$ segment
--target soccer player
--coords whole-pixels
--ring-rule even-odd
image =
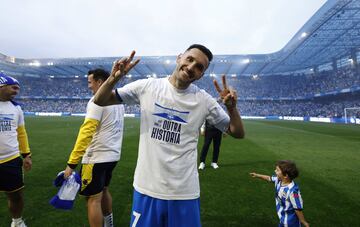
[[[152,78],[140,80],[130,83],[121,88],[112,91],[117,81],[126,75],[141,59],[133,60],[135,54],[134,50],[129,57],[123,58],[115,62],[110,76],[101,87],[95,96],[94,102],[100,105],[109,105],[122,103],[133,104],[140,104],[141,112],[140,137],[138,156],[133,185],[134,189],[131,222],[130,226],[152,226],[163,227],[190,226],[194,227],[201,226],[200,217],[200,191],[197,167],[197,146],[200,128],[205,119],[218,128],[237,138],[244,138],[244,130],[240,114],[236,107],[237,101],[237,96],[235,91],[227,87],[225,77],[223,76],[224,90],[215,81],[215,86],[225,104],[228,115],[209,94],[192,84],[203,76],[212,59],[212,53],[204,46],[194,43],[182,54],[178,55],[176,61],[177,65],[170,77],[166,78]]]
[[[86,197],[88,214],[88,220],[91,227],[100,227],[104,226],[109,227],[113,227],[112,198],[108,188],[112,177],[112,172],[120,158],[123,134],[124,114],[124,109],[123,105],[116,105],[104,107],[100,107],[93,102],[93,97],[88,101],[85,119],[80,129],[76,142],[68,160],[64,175],[65,179],[70,176],[82,157],[81,176],[82,184],[80,194]],[[88,71],[88,86],[94,96],[103,82],[109,77],[109,73],[102,69],[97,69]]]
[[[12,219],[11,227],[26,227],[24,220],[22,218],[22,213],[24,205],[23,192],[24,184],[22,167],[26,171],[30,170],[32,166],[31,156],[25,125],[23,112],[20,106],[13,100],[19,92],[20,88],[19,82],[15,79],[0,72],[0,191],[4,191],[6,193],[8,201],[8,206]]]
[[[204,137],[205,135],[205,139],[201,152],[200,160],[199,169],[202,170],[205,168],[205,164],[206,158],[211,142],[213,141],[213,155],[211,165],[214,169],[218,169],[219,167],[217,163],[218,163],[218,159],[220,151],[220,148],[223,132],[212,125],[207,121],[206,120],[201,129],[201,133],[203,132]]]
[[[250,173],[252,177],[261,179],[275,184],[275,197],[277,213],[280,220],[279,226],[282,227],[286,226],[291,227],[298,227],[302,224],[307,227],[309,226],[305,219],[302,211],[303,207],[303,201],[301,196],[299,187],[293,180],[298,176],[299,172],[294,162],[287,160],[276,161],[275,175],[271,176],[259,174],[254,172]]]

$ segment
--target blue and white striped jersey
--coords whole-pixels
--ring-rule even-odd
[[[303,210],[303,200],[302,200],[299,188],[295,182],[293,181],[289,184],[285,186],[282,186],[282,181],[279,180],[277,176],[272,176],[271,181],[275,183],[275,197],[277,213],[280,220],[280,226],[286,226],[290,227],[297,226],[302,226],[294,210]]]

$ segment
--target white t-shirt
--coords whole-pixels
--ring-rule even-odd
[[[87,149],[82,159],[82,164],[94,163],[98,163],[118,161],[120,159],[122,143],[124,122],[124,105],[114,105],[102,107],[95,104],[93,98],[88,101],[87,107],[86,118],[94,119],[100,121],[97,129],[90,144]]]
[[[136,81],[116,90],[119,99],[128,104],[140,104],[141,112],[140,139],[139,146],[138,159],[133,184],[135,189],[139,192],[155,198],[170,200],[181,200],[194,199],[200,197],[200,191],[197,167],[197,147],[199,134],[199,130],[205,118],[222,131],[227,131],[229,124],[229,117],[217,102],[207,93],[194,85],[190,85],[186,90],[182,90],[176,89],[169,81],[167,77],[160,79],[148,79]]]
[[[21,107],[14,102],[8,101],[0,101],[0,161],[11,157],[19,154],[19,144],[17,136],[18,135],[16,130],[20,126],[24,125],[24,116]]]

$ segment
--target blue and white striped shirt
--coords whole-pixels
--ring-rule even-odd
[[[302,226],[294,210],[303,210],[303,200],[302,200],[299,188],[295,182],[293,181],[289,184],[285,186],[281,186],[282,182],[276,176],[272,176],[271,181],[275,183],[275,197],[277,213],[279,217],[280,221],[279,226],[289,227]]]

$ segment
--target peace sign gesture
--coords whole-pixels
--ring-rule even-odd
[[[110,76],[111,77],[116,81],[117,81],[127,74],[140,60],[141,59],[136,59],[133,63],[133,59],[135,55],[135,51],[132,51],[129,57],[124,57],[114,62]]]
[[[220,87],[216,80],[213,81],[216,89],[218,92],[222,101],[229,110],[230,110],[236,107],[237,99],[237,95],[235,90],[231,88],[228,87],[227,84],[225,75],[224,74],[222,75],[223,91]]]

